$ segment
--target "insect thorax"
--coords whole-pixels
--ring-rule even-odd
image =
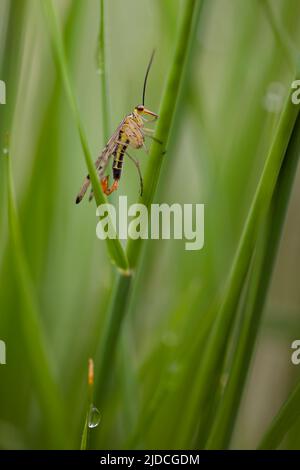
[[[133,111],[131,115],[128,116],[140,127],[143,127],[144,125],[144,123],[141,117],[137,112]]]
[[[134,148],[138,148],[142,147],[144,140],[143,133],[141,129],[143,125],[143,122],[141,123],[136,120],[136,116],[133,114],[129,114],[126,118],[120,130],[119,139],[123,144],[127,139],[129,145]]]

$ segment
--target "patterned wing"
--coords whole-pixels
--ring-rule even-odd
[[[125,120],[124,118],[123,120],[117,128],[111,137],[103,150],[100,155],[95,162],[95,166],[99,176],[100,181],[103,178],[106,167],[108,163],[109,159],[114,152],[115,148],[116,148],[119,134]],[[76,204],[80,203],[84,196],[90,184],[90,177],[91,176],[87,175],[79,192],[76,198]],[[93,197],[91,192],[90,199]]]

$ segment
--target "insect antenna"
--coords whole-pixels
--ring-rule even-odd
[[[145,95],[147,82],[148,76],[153,60],[155,52],[155,50],[153,50],[153,51],[150,58],[149,64],[148,64],[145,76],[143,88],[142,99],[142,103],[144,106],[145,102]]]

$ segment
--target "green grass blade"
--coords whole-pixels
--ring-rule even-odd
[[[84,425],[81,442],[80,449],[81,450],[87,450],[88,442],[88,429],[89,431],[88,422],[88,412],[87,414]]]
[[[273,197],[271,208],[267,223],[263,253],[258,253],[258,262],[253,264],[250,281],[250,292],[245,301],[245,318],[240,332],[238,345],[234,355],[234,359],[228,383],[226,387],[222,401],[216,415],[212,432],[206,448],[218,449],[226,448],[229,444],[239,406],[251,359],[266,298],[285,218],[286,212],[299,158],[300,142],[300,120],[298,116],[284,160]]]
[[[258,448],[258,449],[263,450],[270,450],[275,449],[278,447],[285,435],[289,430],[296,422],[300,415],[300,383],[298,383],[296,387],[282,406],[278,413],[271,424],[269,428],[265,434]]]
[[[275,38],[282,49],[283,49],[285,56],[293,70],[295,62],[298,56],[298,51],[285,30],[276,17],[273,11],[269,0],[260,0],[261,5],[265,13],[273,32]]]
[[[88,382],[87,380],[88,388],[88,403],[86,416],[83,429],[81,443],[80,450],[87,450],[89,445],[90,435],[91,432],[90,421],[91,420],[94,407],[93,408],[94,382],[94,364],[92,359],[90,358],[88,362]]]
[[[9,13],[6,37],[5,36],[4,45],[6,53],[0,59],[0,78],[11,85],[6,89],[7,95],[7,101],[6,105],[1,107],[0,134],[0,142],[2,149],[4,146],[5,133],[11,128],[11,123],[13,119],[18,86],[18,76],[19,76],[23,50],[24,36],[24,32],[26,24],[26,18],[28,6],[25,1],[19,4],[19,5],[12,1],[9,5]]]
[[[166,147],[176,112],[176,105],[180,92],[181,84],[186,68],[191,45],[195,37],[202,2],[194,0],[188,0],[185,4],[185,10],[184,15],[179,33],[175,54],[168,77],[166,87],[161,106],[159,122],[156,134],[156,138],[163,142],[163,147],[157,143],[153,143],[151,147],[145,179],[145,193],[141,200],[142,203],[149,207],[153,199],[158,181],[165,147]],[[95,395],[99,406],[105,394],[105,390],[111,371],[116,349],[119,339],[119,334],[128,303],[132,281],[131,277],[118,276],[116,282],[106,326],[105,327],[103,339],[100,344],[97,366],[96,388]],[[129,240],[127,248],[128,259],[130,259],[131,267],[134,269],[137,265],[141,251],[141,240]]]
[[[8,9],[7,28],[5,36],[2,39],[4,45],[3,49],[4,53],[0,57],[0,79],[10,86],[6,88],[7,100],[5,106],[1,105],[0,134],[0,148],[3,149],[6,145],[6,135],[11,126],[13,119],[18,87],[24,44],[24,33],[26,29],[26,25],[28,5],[24,2],[18,4],[11,2],[7,5]],[[6,172],[4,165],[4,159],[0,158],[0,259],[5,250],[6,238],[6,218],[4,196],[5,192],[4,185],[4,180]]]
[[[198,439],[203,443],[207,438],[207,417],[203,411],[207,409],[207,404],[217,388],[222,368],[224,352],[228,342],[238,303],[250,262],[257,238],[257,227],[263,220],[267,213],[280,169],[299,110],[292,102],[289,93],[277,127],[274,139],[265,163],[244,227],[228,279],[223,304],[218,314],[203,356],[190,406],[191,410],[185,422],[185,446],[192,441],[193,430],[197,421],[195,415],[198,409],[199,418],[198,422],[199,428]]]
[[[19,318],[30,365],[29,370],[31,371],[34,384],[36,388],[42,412],[45,418],[45,423],[51,442],[51,446],[58,447],[66,446],[66,420],[61,393],[52,372],[46,347],[36,299],[27,262],[24,251],[18,213],[15,201],[13,184],[10,166],[10,158],[8,154],[6,157],[7,162],[8,212],[11,246],[18,285],[18,295],[20,296],[21,306],[19,314]]]
[[[106,8],[104,0],[100,0],[100,23],[98,45],[98,52],[97,56],[98,66],[98,72],[100,76],[101,96],[101,101],[102,123],[103,135],[105,143],[107,142],[110,137],[111,133],[110,116],[109,95],[109,91],[107,73],[107,65],[106,42],[106,34],[105,30],[106,24]]]
[[[247,292],[243,300],[243,306],[244,310],[240,322],[242,323],[237,334],[238,338],[238,343],[235,350],[232,354],[233,358],[233,362],[226,371],[229,376],[224,393],[220,398],[213,422],[213,426],[206,447],[208,449],[223,449],[228,447],[229,445],[235,421],[237,416],[250,361],[252,356],[252,351],[260,324],[260,320],[266,292],[260,282],[262,279],[262,269],[270,266],[263,266],[265,259],[264,257],[269,239],[270,224],[266,223],[264,229],[260,230],[261,234],[257,243],[247,278]],[[261,301],[260,309],[256,309],[258,301]],[[258,292],[263,296],[258,300]]]
[[[95,387],[95,396],[99,407],[101,405],[105,397],[113,362],[114,363],[116,348],[119,340],[121,327],[129,298],[132,281],[132,276],[124,276],[117,274],[117,277],[110,307],[107,317],[107,321],[105,327],[104,326],[103,338],[99,344],[99,346],[96,358],[96,365],[97,371]]]
[[[52,0],[43,0],[43,4],[45,9],[45,16],[51,35],[51,42],[53,50],[53,54],[59,71],[64,85],[66,94],[69,102],[78,131],[83,152],[88,171],[90,176],[97,206],[107,203],[106,199],[100,187],[97,174],[89,147],[87,139],[81,119],[77,101],[75,97],[69,76],[65,50],[55,11],[53,5]],[[125,272],[128,272],[128,262],[123,248],[118,238],[107,238],[107,246],[111,259],[116,265],[120,269]]]
[[[187,77],[187,67],[191,48],[194,41],[202,6],[202,1],[189,0],[185,2],[185,10],[181,26],[178,37],[175,53],[167,81],[159,113],[159,118],[155,137],[164,144],[153,142],[150,149],[149,162],[147,166],[145,177],[145,188],[144,193],[139,202],[149,208],[154,198],[163,162],[176,113],[177,104],[180,97],[183,80]],[[143,240],[139,239],[135,240],[129,239],[127,246],[127,254],[131,267],[135,268],[138,262],[142,246]]]

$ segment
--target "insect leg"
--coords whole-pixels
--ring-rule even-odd
[[[141,174],[139,161],[135,159],[126,151],[125,153],[135,165],[137,169],[139,175],[140,181],[140,196],[144,195],[143,194],[143,181],[142,174]]]
[[[99,178],[103,193],[104,193],[107,195],[111,193],[106,191],[110,191],[108,189],[108,176],[104,177],[103,172],[103,168],[100,168],[98,172],[98,174]],[[93,187],[90,192],[89,199],[90,202],[93,199],[94,195]]]
[[[145,134],[145,136],[150,138],[151,139],[155,142],[161,145],[163,145],[163,142],[160,140],[151,135],[147,134]]]
[[[142,134],[146,137],[148,137],[157,143],[159,143],[161,146],[163,143],[163,142],[152,135],[155,131],[155,130],[148,128],[143,128],[142,130]]]
[[[89,185],[90,185],[90,179],[89,175],[87,175],[81,188],[79,193],[78,194],[76,198],[76,204],[80,203],[85,194],[87,190]]]
[[[112,153],[112,149],[111,151],[108,146],[107,144],[106,146],[100,155],[97,159],[95,163],[95,166],[97,170],[100,180],[103,178],[103,174],[107,165],[108,161],[109,158]],[[81,188],[76,198],[76,204],[80,203],[84,196],[90,184],[90,177],[91,176],[87,175]],[[92,189],[89,198],[90,201],[93,197],[93,191]]]
[[[109,177],[107,176],[101,180],[102,189],[103,191],[106,195],[110,195],[113,192],[118,189],[119,181],[118,179],[115,179],[111,187],[109,189],[108,186],[108,181]]]
[[[151,119],[147,119],[143,116],[141,116],[141,117],[144,122],[148,122],[150,123],[155,122],[158,118],[158,116],[155,116]]]

